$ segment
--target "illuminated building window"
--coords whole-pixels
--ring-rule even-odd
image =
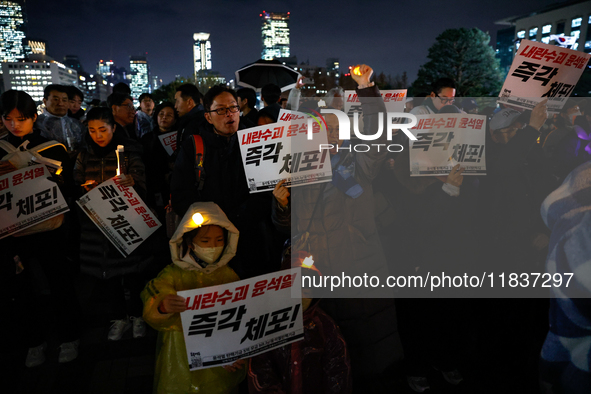
[[[580,27],[582,22],[582,18],[580,17],[572,20],[571,27]]]
[[[538,28],[536,27],[529,30],[529,35],[530,39],[535,39],[537,36]]]

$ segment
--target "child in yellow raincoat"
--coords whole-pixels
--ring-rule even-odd
[[[227,265],[236,253],[239,232],[217,205],[211,202],[195,203],[189,208],[170,241],[171,256],[173,263],[162,270],[158,277],[149,282],[141,294],[144,305],[143,318],[151,326],[159,331],[154,387],[154,393],[200,393],[217,394],[237,392],[238,385],[246,376],[245,360],[240,360],[230,366],[190,371],[187,356],[180,315],[186,308],[184,298],[176,295],[178,291],[200,288],[228,283],[240,280],[236,273]]]

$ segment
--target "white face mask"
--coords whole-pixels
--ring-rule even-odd
[[[193,243],[193,250],[197,257],[206,263],[210,264],[216,261],[220,256],[224,250],[224,246],[205,248]]]

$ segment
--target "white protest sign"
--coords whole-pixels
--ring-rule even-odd
[[[401,89],[399,90],[383,90],[381,93],[387,112],[404,112],[407,90],[405,89]],[[344,100],[344,111],[351,119],[355,111],[361,113],[361,104],[359,100],[357,92],[354,90],[346,90]]]
[[[561,109],[572,92],[582,74],[587,63],[591,57],[591,54],[528,40],[522,40],[520,44],[506,79],[499,95],[499,102],[526,109],[531,109],[538,103],[548,98],[547,108],[552,112],[557,112]]]
[[[119,251],[125,258],[130,254],[161,225],[133,188],[120,185],[120,176],[116,176],[102,183],[80,198],[77,203],[100,230]]]
[[[162,145],[165,149],[168,154],[172,155],[176,149],[176,143],[177,133],[178,132],[174,131],[173,132],[162,134],[158,136],[159,139]]]
[[[411,176],[429,176],[448,175],[453,167],[459,163],[465,170],[462,175],[486,175],[485,144],[486,116],[482,115],[460,114],[431,114],[429,115],[416,115],[417,125],[411,129],[417,137],[417,141],[410,141],[409,152]]]
[[[180,313],[190,370],[201,369],[232,364],[237,360],[251,357],[302,339],[304,335],[301,300],[301,268],[277,272],[227,284],[199,289],[183,291],[176,293],[186,299],[187,311]],[[292,298],[292,290],[298,289],[297,296]]]
[[[238,136],[244,168],[251,193],[272,190],[279,181],[287,178],[286,186],[297,186],[332,181],[332,172],[328,150],[319,150],[320,144],[327,144],[327,138],[325,125],[320,118],[313,119],[313,140],[307,140],[307,123],[308,115],[293,111],[280,110],[279,122],[238,131]]]
[[[4,175],[0,176],[0,239],[16,233],[44,221],[70,210],[56,183],[47,178],[52,175],[44,165],[34,165],[17,170]]]

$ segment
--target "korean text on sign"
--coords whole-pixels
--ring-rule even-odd
[[[162,145],[166,151],[169,155],[172,155],[176,149],[176,142],[177,132],[175,131],[173,132],[172,132],[160,135],[158,137]]]
[[[242,157],[248,183],[251,193],[272,190],[279,181],[287,179],[286,186],[296,186],[330,181],[332,177],[330,158],[326,151],[319,152],[319,145],[327,143],[327,135],[324,127],[321,122],[312,121],[312,140],[307,140],[308,128],[308,116],[302,113],[282,110],[279,116],[280,122],[239,131],[238,135]]]
[[[546,44],[522,39],[500,94],[500,102],[523,108],[530,109],[544,99],[548,99],[548,110],[557,111],[562,108],[567,98],[571,95],[591,56],[590,54]]]
[[[432,115],[417,115],[417,125],[412,129],[417,138],[416,142],[411,140],[410,151],[410,159],[411,176],[447,175],[455,165],[459,163],[465,168],[464,175],[480,175],[486,173],[485,150],[485,143],[486,117],[481,115],[455,114],[436,114]]]
[[[0,239],[13,234],[70,210],[56,183],[48,179],[51,175],[44,165],[35,165],[11,172],[0,177]]]
[[[120,177],[116,176],[94,188],[76,202],[117,249],[121,252],[123,256],[127,256],[132,252],[161,225],[155,216],[137,194],[133,188],[120,185]]]
[[[299,277],[301,269],[293,269],[273,273],[229,284],[200,289],[178,292],[180,296],[185,297],[187,309],[181,316],[190,370],[231,364],[241,358],[247,358],[299,340],[303,337],[301,298],[292,298],[292,287],[300,285]]]

